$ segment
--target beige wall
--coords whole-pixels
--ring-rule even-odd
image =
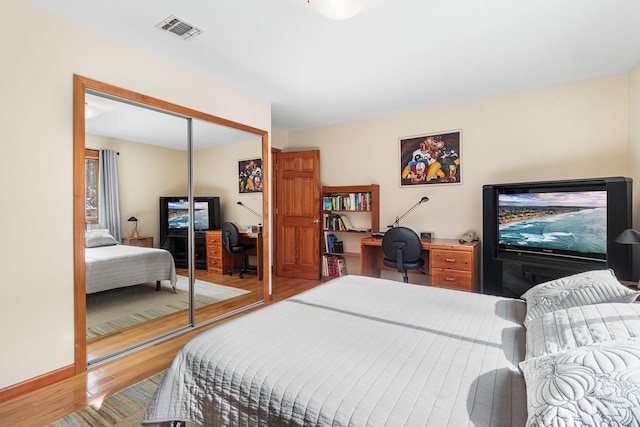
[[[86,147],[96,149],[102,148],[115,150],[120,153],[117,160],[119,185],[121,224],[121,237],[131,237],[133,228],[132,224],[127,222],[128,217],[135,216],[138,220],[138,231],[141,236],[154,236],[154,246],[159,247],[159,208],[158,197],[163,196],[188,195],[187,164],[187,152],[118,139],[86,134]]]
[[[8,244],[2,245],[3,301],[8,301],[0,312],[0,334],[4,343],[0,358],[0,389],[13,384],[74,364],[73,273],[73,161],[72,85],[74,73],[269,131],[271,118],[269,103],[93,31],[38,8],[23,0],[5,0],[4,7],[11,12],[11,17],[0,30],[0,50],[12,67],[4,67],[1,82],[0,114],[3,118],[0,195],[4,209],[0,209],[0,222],[6,225],[3,237]]]
[[[628,130],[627,75],[610,77],[413,111],[373,119],[293,132],[288,135],[288,148],[319,148],[321,152],[321,180],[324,185],[340,185],[378,183],[381,187],[381,228],[385,227],[425,195],[431,199],[407,216],[401,223],[417,231],[432,231],[436,237],[455,238],[467,230],[473,230],[482,235],[482,210],[481,189],[484,184],[525,181],[565,179],[606,176],[627,176],[629,171],[624,159],[628,149]],[[426,186],[408,188],[399,186],[399,137],[436,133],[455,129],[462,129],[462,184]]]
[[[253,141],[196,151],[194,158],[194,183],[196,195],[206,195],[219,196],[221,201],[221,221],[230,221],[235,223],[241,231],[249,225],[257,225],[262,222],[257,216],[241,206],[237,205],[238,200],[258,213],[262,213],[262,194],[240,194],[238,184],[238,161],[262,157],[261,149],[263,144],[259,138]]]

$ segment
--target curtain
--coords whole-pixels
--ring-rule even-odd
[[[117,162],[117,153],[112,150],[101,149],[99,153],[99,181],[100,185],[99,198],[99,220],[100,228],[104,228],[108,229],[117,241],[121,240],[120,219]]]

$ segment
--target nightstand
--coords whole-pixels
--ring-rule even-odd
[[[625,286],[635,291],[640,289],[639,285],[638,287],[638,282],[632,281],[628,281],[620,280],[620,284],[621,283]],[[636,300],[636,301],[640,301],[640,295]]]
[[[153,248],[153,237],[149,236],[151,237],[124,237],[123,236],[122,241],[124,245],[144,247]]]

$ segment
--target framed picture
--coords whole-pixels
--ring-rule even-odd
[[[442,133],[399,138],[400,156],[400,181],[402,187],[439,184],[454,184],[461,183],[461,130]]]
[[[240,194],[255,193],[261,193],[263,188],[262,160],[259,158],[255,159],[241,160],[238,163],[238,176],[239,192]]]

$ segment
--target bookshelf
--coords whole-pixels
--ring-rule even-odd
[[[370,184],[368,185],[340,186],[322,186],[322,223],[323,233],[321,247],[323,266],[322,277],[326,279],[346,274],[349,268],[347,264],[349,259],[360,260],[360,239],[379,231],[379,184]],[[355,264],[350,268],[355,268]]]

